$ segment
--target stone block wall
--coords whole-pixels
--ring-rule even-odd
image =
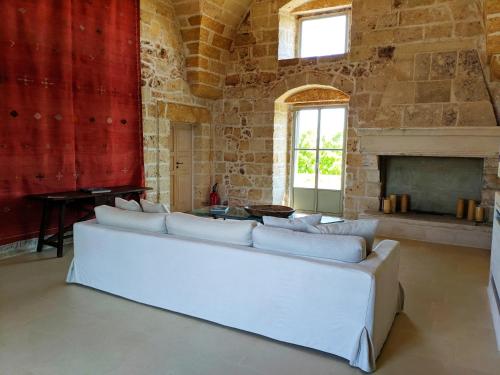
[[[296,57],[297,24],[296,17],[289,12],[285,11],[279,13],[279,34],[278,59],[287,59]]]
[[[485,0],[485,14],[486,28],[487,48],[487,52],[488,56],[491,56],[500,54],[500,2],[496,0]]]
[[[199,206],[203,189],[208,194],[210,183],[205,175],[211,171],[199,166],[209,162],[210,158],[207,141],[210,131],[210,118],[209,109],[212,101],[200,99],[193,95],[187,78],[186,63],[180,25],[173,6],[170,0],[141,0],[141,64],[142,86],[142,105],[144,140],[144,153],[146,185],[155,189],[147,194],[149,199],[170,205],[170,130],[171,122],[194,124],[194,143],[198,151],[194,154],[195,184],[194,192],[195,202]]]
[[[273,159],[272,202],[279,204],[289,202],[289,191],[288,187],[290,183],[290,158],[292,153],[291,130],[290,132],[291,120],[291,114],[287,104],[282,102],[276,102],[274,110],[273,154]],[[257,192],[257,196],[252,196],[252,199],[257,200],[262,197]]]
[[[263,203],[276,202],[278,186],[284,178],[272,173],[279,167],[274,150],[280,147],[280,125],[284,111],[281,107],[275,116],[275,101],[303,88],[314,86],[334,87],[350,95],[345,198],[345,214],[352,217],[367,209],[378,209],[380,190],[377,157],[372,155],[363,155],[359,150],[357,129],[365,127],[387,128],[465,126],[496,126],[493,104],[499,103],[489,92],[490,85],[485,78],[485,29],[483,0],[353,0],[352,8],[351,51],[344,56],[278,60],[279,14],[283,1],[271,0],[258,0],[252,4],[248,16],[241,25],[230,52],[222,98],[214,105],[213,114],[215,129],[215,178],[224,188],[223,193],[228,202]]]
[[[486,44],[487,58],[489,62],[490,92],[491,96],[496,104],[496,111],[497,121],[500,122],[500,2],[497,0],[485,0],[485,13],[486,35],[487,42]]]
[[[195,123],[195,201],[200,204],[205,201],[212,179],[220,183],[223,199],[233,203],[287,203],[289,189],[291,116],[286,98],[306,88],[336,88],[349,96],[349,126],[347,132],[347,156],[345,198],[345,214],[352,217],[365,210],[378,208],[380,189],[377,157],[360,153],[357,130],[361,128],[394,128],[472,126],[495,126],[496,122],[493,106],[500,106],[500,87],[496,81],[495,58],[490,56],[491,44],[496,45],[496,0],[352,0],[351,49],[347,55],[299,59],[278,52],[279,48],[289,48],[294,41],[293,10],[309,10],[334,5],[345,4],[346,0],[257,0],[251,3],[247,0],[220,1],[210,0],[142,0],[141,5],[141,23],[144,135],[147,184],[157,187],[150,197],[168,203],[170,199],[169,131],[174,112],[182,107],[180,122]],[[319,102],[313,90],[298,96],[303,101]],[[187,106],[175,108],[172,104]]]
[[[406,127],[493,126],[497,125],[492,102],[485,77],[485,33],[482,19],[483,5],[481,1],[384,1],[377,15],[369,15],[370,2],[364,2],[359,14],[353,6],[354,22],[358,19],[363,19],[361,30],[354,30],[352,55],[363,54],[366,49],[376,47],[380,54],[381,48],[380,43],[390,41],[384,52],[392,56],[383,72],[369,75],[356,82],[356,96],[369,94],[370,103],[351,103],[352,128],[377,127],[391,127],[402,128]],[[354,215],[365,210],[377,209],[380,190],[378,186],[378,161],[375,155],[362,155],[357,148],[349,150],[347,170],[351,179],[346,188],[346,213]],[[483,204],[491,205],[491,195],[487,191],[483,197]],[[498,184],[497,178],[490,175],[490,183]]]

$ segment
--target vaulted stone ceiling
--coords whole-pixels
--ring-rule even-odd
[[[187,79],[190,85],[192,94],[202,98],[215,99],[222,97],[222,86],[225,74],[225,66],[236,30],[248,14],[248,10],[253,0],[172,0],[173,5],[180,25],[186,57],[186,63]],[[306,11],[312,9],[337,7],[350,4],[352,0],[279,0],[276,6],[286,11]]]
[[[228,57],[235,31],[248,9],[252,0],[172,0],[175,11],[180,24],[183,41],[185,45],[187,78],[190,84],[192,93],[197,96],[210,99],[216,99],[222,97],[222,90],[221,86],[224,79],[225,69],[224,62]]]

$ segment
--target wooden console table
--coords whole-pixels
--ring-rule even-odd
[[[72,230],[73,223],[65,227],[65,218],[68,205],[75,204],[79,210],[85,212],[83,216],[77,219],[75,222],[87,220],[91,218],[94,214],[93,208],[99,204],[110,204],[114,205],[114,198],[117,197],[139,198],[142,193],[152,189],[147,187],[129,186],[120,186],[118,187],[110,187],[110,192],[95,193],[80,191],[72,191],[31,195],[27,196],[27,199],[41,201],[43,204],[43,208],[37,247],[37,252],[41,252],[44,245],[52,246],[57,248],[57,257],[63,257],[63,244],[65,238],[71,238],[73,234],[65,235],[67,231]],[[50,221],[51,212],[55,206],[58,212],[58,232],[55,234],[45,239],[46,232]]]

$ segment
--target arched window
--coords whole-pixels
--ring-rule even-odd
[[[275,109],[273,184],[273,201],[286,203],[301,211],[320,212],[342,215],[343,205],[346,133],[348,111],[349,95],[331,86],[307,85],[286,92],[276,100]]]

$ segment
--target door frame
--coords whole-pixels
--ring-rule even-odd
[[[291,198],[290,202],[292,207],[294,206],[294,182],[295,160],[297,124],[298,119],[297,112],[301,110],[314,109],[318,110],[317,138],[316,141],[316,160],[318,160],[320,136],[321,110],[324,109],[339,107],[345,108],[345,112],[343,132],[342,165],[341,187],[340,191],[341,195],[340,205],[342,212],[339,213],[343,215],[344,196],[346,169],[347,137],[348,122],[349,104],[332,104],[330,105],[310,105],[296,106],[292,107],[293,118],[291,150],[290,186],[290,190],[289,194]],[[333,191],[329,189],[317,189],[319,172],[318,174],[319,165],[316,162],[315,169],[315,188],[300,188],[306,190],[315,190],[314,199],[314,211],[310,212],[318,212],[318,191]]]
[[[177,122],[170,123],[170,153],[169,157],[170,171],[170,207],[174,209],[175,208],[174,203],[175,199],[174,194],[174,187],[175,159],[175,128],[184,127],[184,128],[189,127],[191,131],[191,211],[194,207],[194,154],[194,126],[197,124]]]

